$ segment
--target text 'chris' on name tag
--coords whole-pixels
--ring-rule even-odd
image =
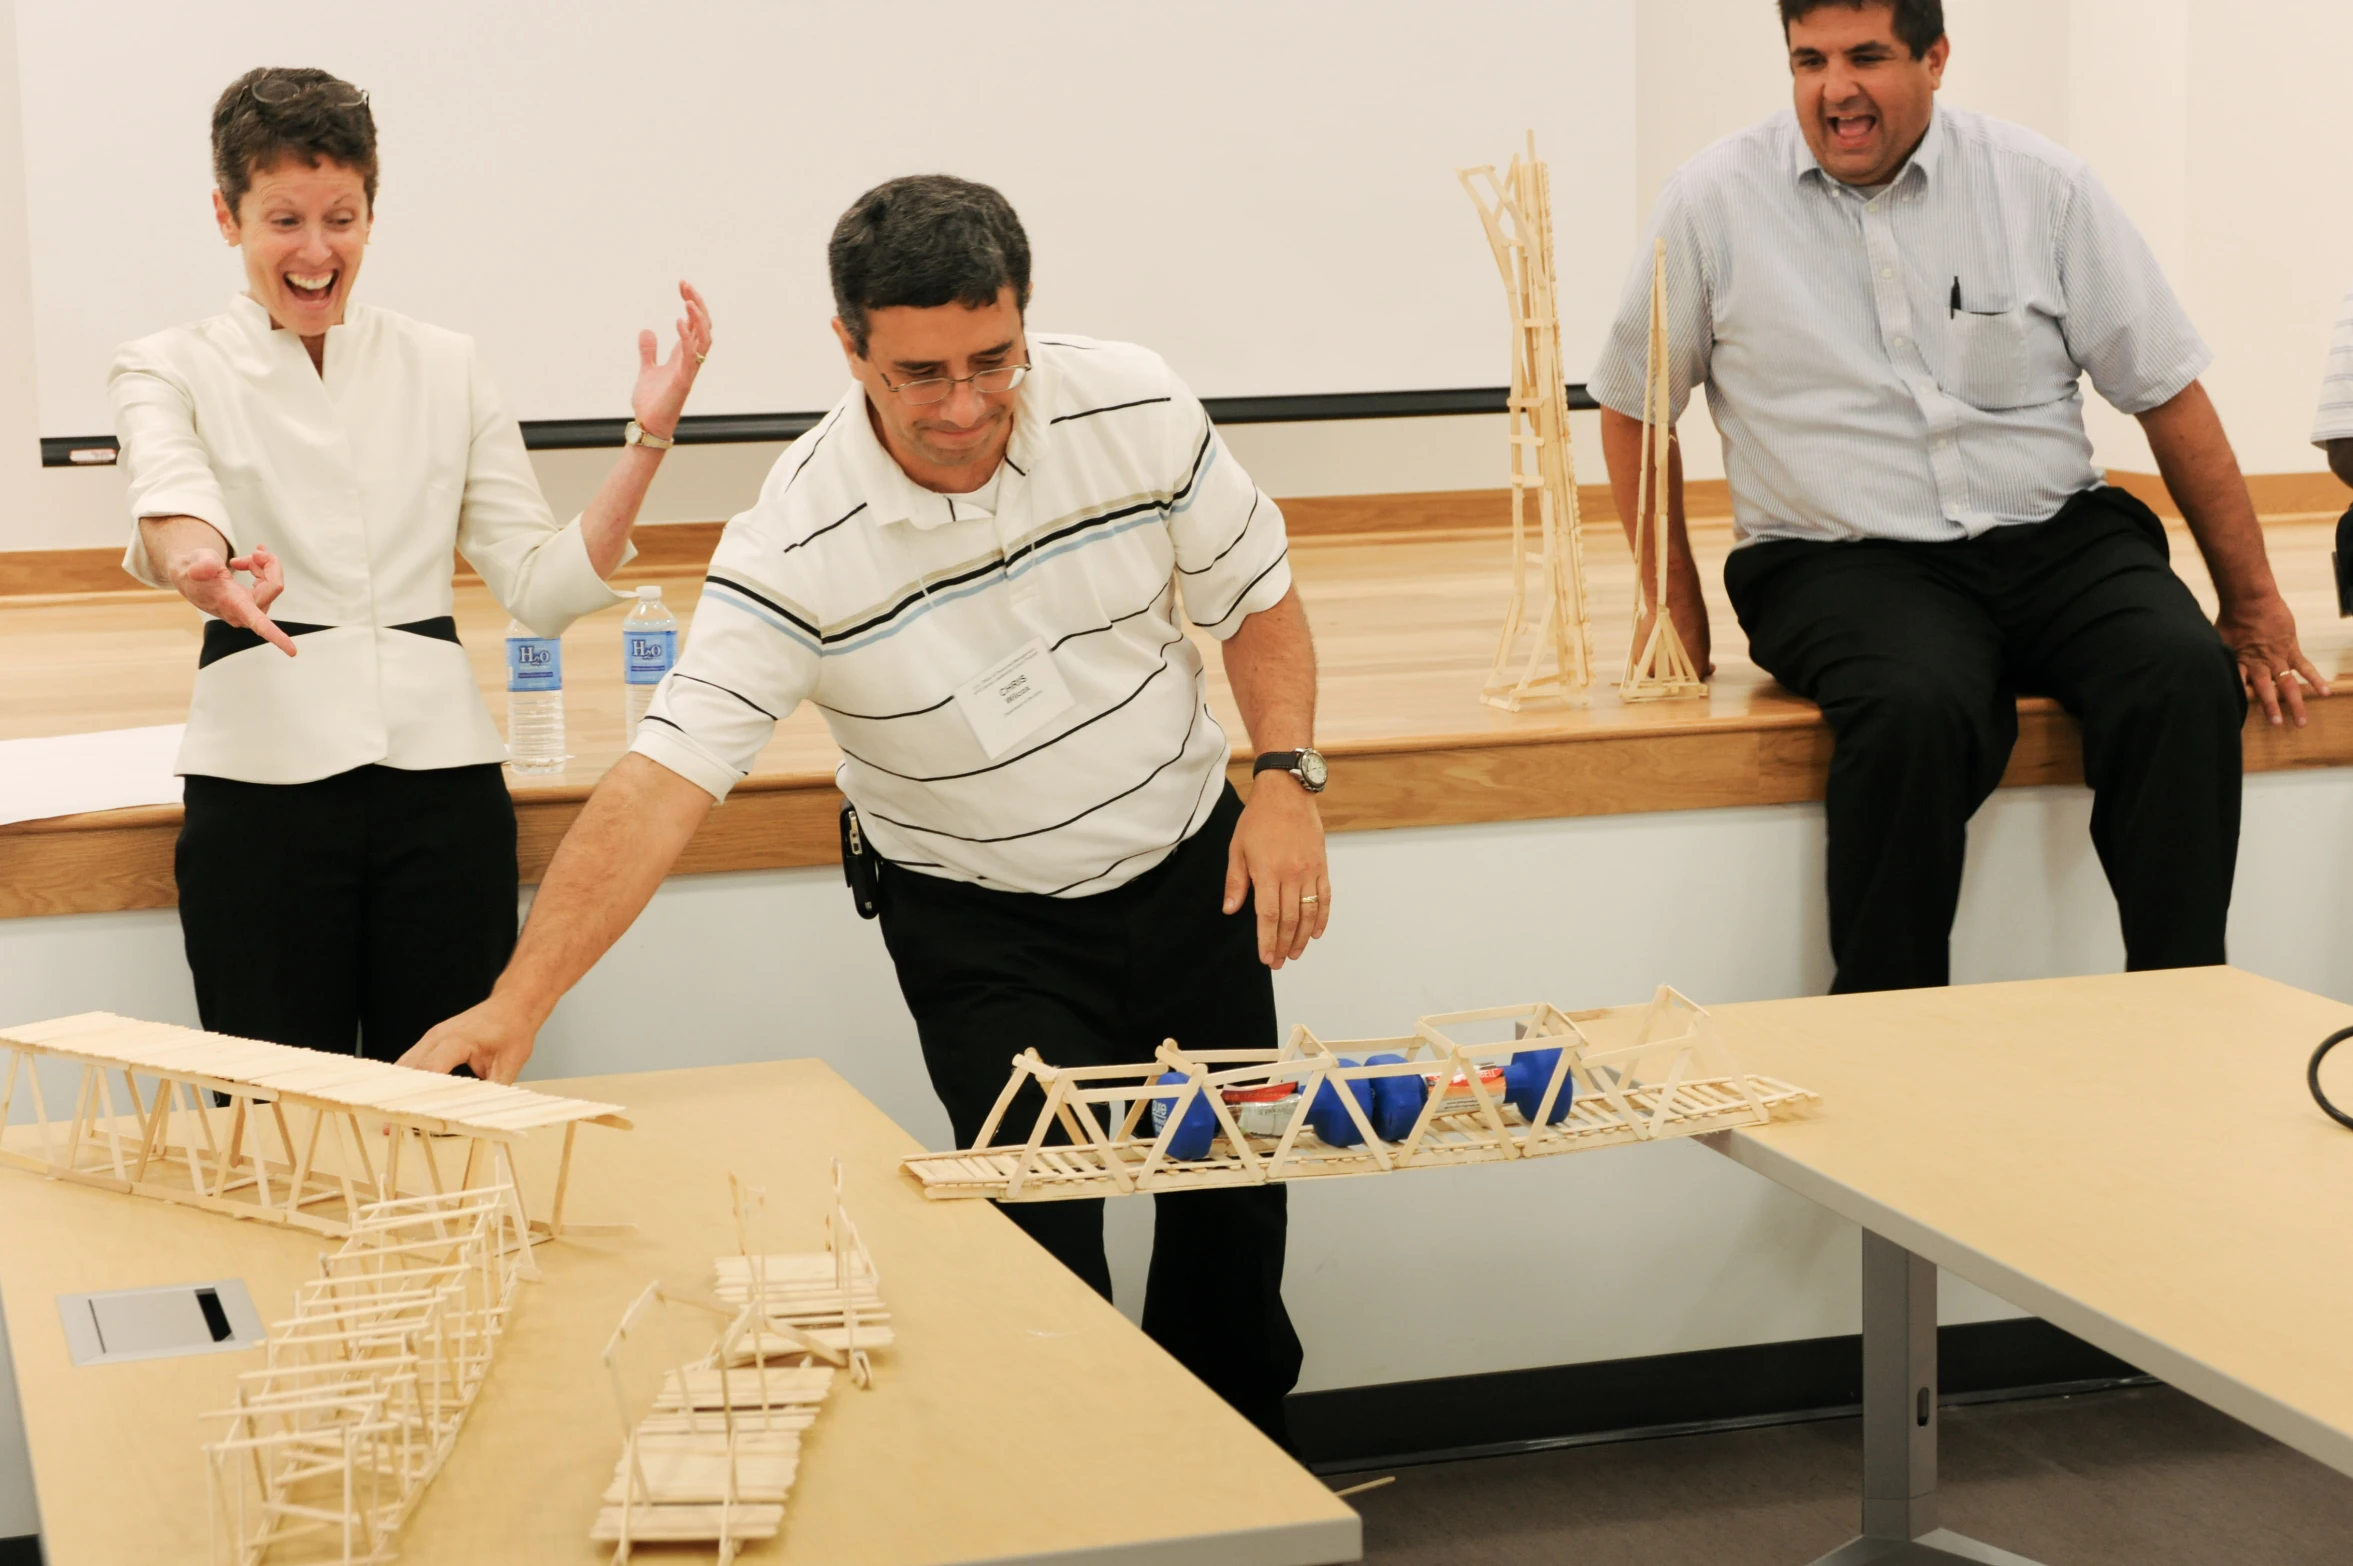
[[[1051,653],[1042,640],[1037,637],[957,689],[954,697],[989,759],[998,759],[1029,735],[1074,704],[1074,698]]]

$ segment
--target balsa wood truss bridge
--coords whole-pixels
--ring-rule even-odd
[[[1580,700],[1593,682],[1589,605],[1582,552],[1581,518],[1560,349],[1548,166],[1536,157],[1531,130],[1525,151],[1499,177],[1492,165],[1457,170],[1458,177],[1475,204],[1501,276],[1513,331],[1509,409],[1512,586],[1496,657],[1482,689],[1482,700],[1515,713],[1530,699]]]
[[[361,1216],[405,1195],[431,1195],[499,1185],[522,1196],[512,1148],[531,1132],[560,1125],[565,1139],[546,1221],[526,1221],[533,1233],[560,1234],[574,1141],[580,1123],[628,1128],[619,1107],[351,1057],[94,1012],[0,1030],[7,1074],[0,1084],[0,1126],[23,1089],[32,1108],[36,1137],[13,1136],[0,1162],[56,1178],[339,1237],[356,1233]],[[39,1062],[62,1061],[79,1072],[70,1115],[53,1114],[43,1092]]]
[[[508,1185],[370,1202],[357,1209],[341,1248],[322,1257],[322,1276],[300,1286],[292,1317],[269,1327],[264,1368],[242,1374],[235,1406],[211,1416],[229,1421],[226,1435],[207,1445],[216,1566],[379,1563],[394,1560],[393,1539],[446,1459],[487,1373],[520,1278],[535,1275],[523,1215]]]
[[[1635,565],[1634,624],[1626,668],[1620,684],[1620,700],[1627,702],[1706,696],[1706,686],[1674,623],[1667,593],[1669,572],[1670,456],[1674,438],[1672,407],[1666,245],[1662,238],[1656,242],[1649,319],[1641,470],[1633,545]]]
[[[871,1355],[893,1341],[875,1267],[842,1201],[842,1167],[836,1159],[825,1252],[771,1255],[754,1248],[763,1199],[733,1183],[739,1253],[715,1261],[717,1305],[675,1297],[651,1283],[625,1313],[604,1353],[624,1437],[623,1449],[589,1538],[616,1546],[612,1561],[625,1564],[638,1544],[711,1543],[726,1566],[746,1542],[774,1537],[782,1528],[785,1500],[797,1471],[801,1433],[815,1423],[839,1368],[861,1389],[873,1386]],[[658,1303],[709,1312],[724,1324],[706,1355],[665,1370],[645,1412],[636,1419],[621,1363],[624,1347]]]
[[[1324,1042],[1301,1026],[1278,1051],[1193,1051],[1168,1041],[1150,1064],[1058,1069],[1025,1050],[971,1150],[910,1157],[904,1165],[928,1197],[1037,1201],[1214,1188],[1535,1158],[1764,1123],[1776,1109],[1815,1097],[1802,1087],[1738,1071],[1703,1010],[1669,987],[1638,1013],[1563,1012],[1547,1003],[1427,1016],[1410,1036],[1340,1044]],[[993,1141],[1018,1095],[1034,1084],[1044,1098],[1025,1141]]]

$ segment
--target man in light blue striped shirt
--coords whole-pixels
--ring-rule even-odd
[[[2240,803],[2240,734],[2248,696],[2302,724],[2302,685],[2324,691],[2271,576],[2257,519],[2220,422],[2197,378],[2211,360],[2137,231],[2081,160],[2024,129],[1934,103],[1949,48],[1939,0],[1781,0],[1795,108],[1716,144],[1676,173],[1652,220],[1668,251],[1672,408],[1703,384],[1724,444],[1738,536],[1726,583],[1758,664],[1822,708],[1837,736],[1827,791],[1830,923],[1839,992],[1944,984],[1969,818],[2000,780],[2015,736],[2017,693],[2053,694],[2081,721],[2094,841],[2118,899],[2129,967],[2222,963]],[[2169,566],[2163,525],[2092,465],[2079,384],[2085,374],[2108,401],[2138,418],[2217,583],[2222,615],[2211,624]],[[1646,240],[1592,383],[1621,514],[1634,514],[1654,246]],[[1707,659],[1706,614],[1679,513],[1670,517],[1670,605],[1697,659]]]

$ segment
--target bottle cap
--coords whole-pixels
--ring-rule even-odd
[[[636,597],[642,601],[659,601],[662,596],[662,588],[657,584],[643,584],[636,588]]]

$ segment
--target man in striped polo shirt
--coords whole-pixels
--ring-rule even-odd
[[[2218,416],[2197,378],[2212,359],[2131,223],[2080,159],[2022,128],[1934,103],[1949,48],[1939,0],[1781,0],[1795,108],[1705,150],[1668,182],[1652,222],[1668,253],[1673,411],[1702,383],[1724,443],[1737,534],[1725,581],[1757,664],[1821,707],[1836,734],[1827,791],[1829,927],[1839,992],[1945,984],[1969,818],[2004,775],[2021,690],[2053,695],[2080,719],[2093,839],[2118,901],[2130,968],[2221,963],[2239,825],[2241,728],[2248,694],[2302,724],[2302,685],[2326,692],[2271,576],[2260,527]],[[2221,615],[2211,624],[2171,567],[2157,516],[2094,469],[2078,382],[2087,373],[2102,396],[2138,419],[2218,587]],[[1620,509],[1634,514],[1654,246],[1647,239],[1592,384]],[[1670,605],[1704,664],[1707,617],[1678,509],[1670,518]]]
[[[1164,1037],[1203,1048],[1271,1048],[1277,1040],[1270,974],[1323,932],[1330,908],[1312,733],[1316,672],[1307,621],[1289,576],[1283,518],[1227,452],[1200,403],[1155,354],[1133,345],[1026,332],[1030,256],[1021,224],[997,191],[942,175],[896,179],[863,195],[840,220],[829,249],[839,335],[855,384],[774,468],[755,506],[732,519],[715,554],[685,655],[655,696],[632,750],[598,788],[552,862],[511,963],[491,999],[421,1040],[409,1063],[512,1080],[554,1003],[635,917],[705,815],[748,770],[781,715],[816,702],[845,756],[837,777],[881,866],[875,904],[930,1071],[961,1145],[970,1145],[1022,1048],[1067,1066],[1147,1060]],[[1286,1203],[1282,1187],[1160,1196],[1143,1327],[1178,1359],[1278,1440],[1302,1353],[1281,1299]],[[1100,1200],[1010,1205],[1006,1214],[1108,1297]],[[1247,807],[1224,779],[1231,743],[1205,703],[1204,667],[1183,620],[1217,638],[1235,700],[1261,754]]]

